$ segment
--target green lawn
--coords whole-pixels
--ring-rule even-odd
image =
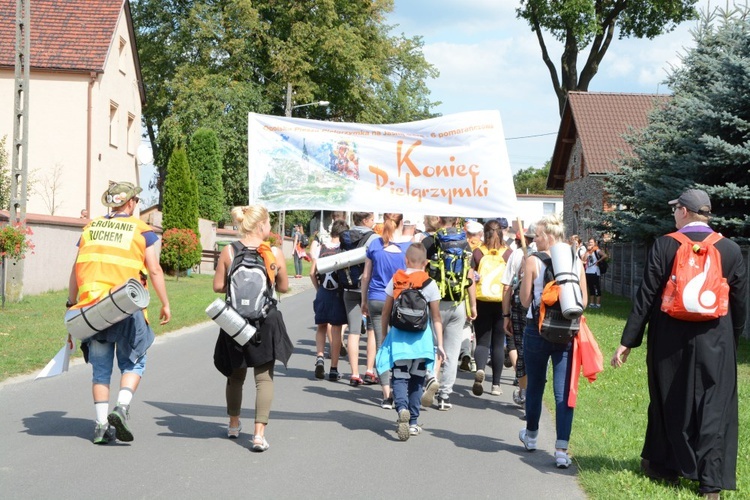
[[[630,308],[630,301],[620,297],[605,296],[601,310],[587,310],[586,317],[604,355],[605,369],[594,383],[581,380],[571,439],[571,451],[578,466],[580,482],[591,499],[685,499],[697,497],[697,483],[684,480],[676,488],[650,481],[639,472],[641,450],[645,433],[648,396],[645,359],[646,355],[645,339],[643,346],[632,350],[627,362],[624,366],[616,370],[609,366],[609,360],[617,346]],[[750,405],[745,393],[750,387],[750,343],[742,340],[738,357],[740,435],[737,476],[738,491],[722,493],[722,498],[747,498],[750,491],[750,439],[746,430],[750,428]],[[549,408],[552,394],[546,394]]]
[[[607,362],[617,346],[631,304],[626,299],[607,295],[602,310],[587,311],[589,325],[596,336],[605,359],[605,369],[593,384],[581,380],[571,442],[571,452],[578,466],[580,482],[591,499],[682,499],[697,498],[697,484],[684,480],[676,488],[652,482],[639,473],[640,454],[645,429],[648,398],[645,361],[645,346],[633,350],[626,364],[618,370],[611,369]],[[25,298],[21,303],[8,304],[0,314],[0,381],[12,376],[38,370],[61,348],[67,336],[62,321],[66,291],[60,291]],[[211,290],[212,275],[193,274],[178,281],[168,277],[167,284],[174,319],[166,326],[155,325],[154,329],[159,334],[207,320],[204,309],[217,295]],[[723,493],[722,498],[746,498],[750,487],[750,439],[746,430],[750,427],[750,406],[744,392],[750,389],[750,344],[743,340],[739,350],[740,434],[738,465],[738,491]],[[159,301],[154,297],[148,313],[155,323],[158,317]],[[547,407],[553,408],[551,391],[546,392]],[[304,274],[308,273],[310,265],[306,263]],[[553,432],[552,428],[541,432]]]

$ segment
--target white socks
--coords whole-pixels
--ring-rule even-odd
[[[131,403],[133,396],[133,391],[128,388],[121,388],[118,395],[117,404],[119,406],[127,406]]]
[[[95,402],[96,422],[99,424],[105,424],[108,422],[107,418],[109,411],[109,405],[108,400],[104,402]]]

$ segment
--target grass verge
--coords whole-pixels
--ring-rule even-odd
[[[697,483],[682,479],[678,486],[669,486],[651,481],[640,473],[640,456],[647,422],[648,392],[646,369],[646,341],[641,347],[632,350],[626,364],[616,370],[609,366],[609,360],[618,345],[631,304],[627,299],[609,295],[604,297],[602,309],[587,311],[586,317],[604,355],[605,369],[593,384],[581,379],[571,439],[571,451],[578,466],[580,483],[591,499],[692,499],[697,497]],[[750,404],[745,396],[750,388],[750,344],[742,339],[738,355],[739,411],[740,436],[737,471],[738,490],[722,492],[722,498],[747,498],[750,486],[750,440],[746,431],[750,425]],[[548,408],[554,408],[551,397],[547,402]]]

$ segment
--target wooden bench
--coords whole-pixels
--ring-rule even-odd
[[[202,250],[201,263],[207,262],[213,264],[213,269],[216,270],[220,253],[220,251],[216,250],[211,250],[206,249]],[[200,264],[199,267],[200,270]]]

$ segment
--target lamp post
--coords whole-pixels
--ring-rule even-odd
[[[325,107],[329,106],[330,102],[325,100],[318,101],[304,104],[296,105],[292,105],[292,98],[293,92],[291,83],[287,83],[287,86],[285,112],[285,116],[291,119],[293,110],[296,109],[309,106],[321,106]],[[280,227],[280,234],[282,241],[285,234],[285,211],[281,210],[279,219]],[[322,217],[323,213],[321,210],[321,228],[322,226]]]

